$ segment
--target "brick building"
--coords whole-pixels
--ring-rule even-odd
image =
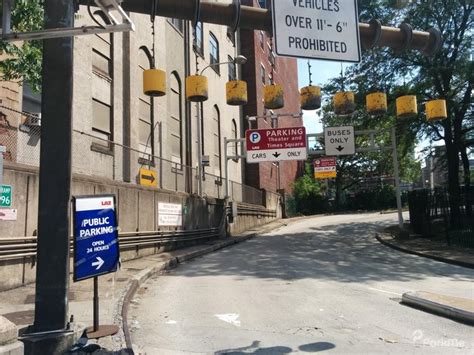
[[[243,80],[247,82],[248,86],[249,103],[243,107],[244,116],[265,116],[250,122],[244,119],[243,125],[245,129],[262,129],[275,127],[291,127],[303,125],[302,117],[280,117],[272,123],[271,114],[296,114],[300,112],[297,66],[297,59],[276,57],[272,48],[272,40],[270,34],[263,31],[257,31],[241,30],[241,53],[248,58],[247,64],[242,67]],[[245,164],[245,184],[261,189],[275,192],[282,189],[290,193],[292,182],[304,172],[304,162],[290,161],[285,161],[278,164],[269,162],[256,164]],[[276,63],[273,72],[274,83],[283,85],[285,106],[281,109],[272,111],[264,109],[263,100],[263,86],[270,84],[272,72],[272,62]],[[242,0],[243,5],[258,7],[270,7],[270,0]]]

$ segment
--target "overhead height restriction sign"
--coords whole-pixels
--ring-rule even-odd
[[[351,155],[355,154],[355,149],[354,126],[340,126],[338,127],[326,127],[324,130],[325,145],[325,149],[326,155]]]
[[[307,148],[305,127],[289,127],[287,128],[249,130],[246,131],[246,139],[247,163],[256,163],[268,161],[297,160],[307,160]]]
[[[357,0],[279,0],[272,2],[273,27],[276,51],[278,55],[304,58],[330,60],[349,62],[360,62],[361,57],[358,18]]]
[[[74,281],[77,281],[116,271],[119,259],[119,250],[115,198],[112,194],[105,196],[86,196],[73,198],[74,218]]]

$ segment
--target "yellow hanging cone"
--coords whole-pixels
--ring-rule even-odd
[[[447,112],[446,101],[441,99],[437,100],[434,100],[426,102],[425,106],[425,110],[427,119],[431,121],[447,119]]]
[[[273,85],[268,85],[264,86],[263,90],[264,102],[264,107],[267,109],[279,109],[284,107],[284,100],[283,89],[281,85],[275,84],[271,84]]]
[[[156,97],[164,96],[166,93],[166,73],[162,70],[156,69],[143,70],[143,90],[144,94],[149,96]]]
[[[247,104],[248,100],[247,91],[247,83],[243,81],[237,80],[233,80],[226,83],[226,92],[227,104],[235,106]]]
[[[207,77],[199,75],[194,75],[186,77],[186,99],[192,102],[205,102],[208,98],[208,81]]]
[[[321,108],[321,88],[317,86],[309,86],[303,87],[300,91],[300,101],[301,109],[306,110],[315,110]]]
[[[387,97],[385,93],[377,92],[369,94],[366,97],[366,106],[367,112],[373,115],[378,115],[383,114],[387,112]]]
[[[352,92],[337,92],[334,97],[334,111],[336,115],[347,115],[352,114],[355,110],[355,100],[354,93]]]
[[[416,116],[418,114],[417,99],[415,95],[405,95],[407,96],[402,96],[397,98],[396,101],[396,109],[397,117],[400,118],[408,118]]]

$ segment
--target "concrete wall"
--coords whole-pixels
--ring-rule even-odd
[[[193,195],[164,190],[158,190],[110,180],[75,174],[73,178],[72,189],[72,195],[85,195],[114,194],[117,199],[120,232],[157,231],[176,230],[176,227],[163,227],[158,225],[158,202],[166,202],[179,204],[183,206],[183,230],[205,229],[217,227],[221,224],[224,212],[223,201],[212,198],[203,199]],[[9,164],[7,161],[4,176],[5,184],[12,185],[13,191],[12,208],[17,209],[17,221],[6,221],[0,220],[0,238],[22,237],[36,235],[38,212],[38,187],[39,181],[37,169]],[[267,194],[266,199],[267,207],[251,205],[253,212],[242,211],[231,227],[231,232],[235,234],[243,231],[269,222],[280,216],[278,195],[272,194]],[[0,261],[0,291],[35,281],[35,258],[30,257],[17,260]],[[127,260],[164,251],[154,246],[146,248],[130,248],[121,252],[121,260]],[[269,216],[267,212],[278,210]],[[166,248],[172,248],[178,246],[174,244]],[[263,211],[260,214],[255,209]]]

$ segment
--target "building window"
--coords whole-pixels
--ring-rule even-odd
[[[221,178],[221,144],[220,121],[220,113],[219,109],[216,104],[213,108],[213,160],[210,166],[214,168],[214,173],[217,177]]]
[[[181,33],[183,33],[184,26],[183,21],[184,20],[173,18],[171,19],[169,19],[169,21],[173,26],[173,27]]]
[[[97,89],[97,97],[92,97],[92,119],[91,126],[92,134],[97,138],[92,140],[92,147],[97,148],[101,148],[101,153],[103,150],[112,151],[113,129],[113,112],[112,108],[113,86],[113,34],[97,34],[92,37],[92,73],[93,71],[92,83]]]
[[[170,136],[170,142],[169,146],[171,155],[171,161],[180,165],[183,163],[183,146],[182,123],[182,112],[181,103],[182,99],[181,84],[180,78],[176,72],[173,72],[170,79],[170,104],[169,108],[170,116],[169,128]],[[181,166],[176,167],[181,169]]]
[[[210,32],[209,44],[210,48],[209,47],[210,55],[210,63],[212,67],[216,73],[220,74],[219,65],[212,65],[214,64],[218,64],[220,59],[219,56],[219,42],[218,42],[216,37]]]
[[[151,98],[143,93],[143,72],[151,67],[151,62],[146,52],[150,53],[146,47],[141,47],[139,54],[139,73],[140,83],[138,95],[139,100],[138,121],[139,151],[142,153],[140,157],[151,161],[153,160],[154,150],[153,119]]]
[[[233,61],[234,59],[230,56],[228,56],[228,79],[229,81],[236,80],[236,66]]]
[[[266,0],[258,0],[258,2],[261,8],[266,8]]]
[[[275,55],[272,49],[270,48],[269,47],[268,59],[269,63],[273,66],[275,66]]]
[[[108,148],[109,150],[111,147],[112,134],[111,123],[112,113],[111,106],[105,103],[99,101],[93,98],[92,130],[93,134],[98,139],[93,139],[93,144]]]
[[[261,80],[264,85],[266,84],[266,73],[265,68],[261,63]]]
[[[262,50],[265,50],[264,45],[264,35],[263,31],[260,31],[259,36],[260,42],[260,46]]]
[[[235,44],[236,34],[231,27],[227,27],[227,37],[231,42],[234,46]]]
[[[200,55],[203,56],[204,52],[203,51],[203,24],[202,22],[198,22],[194,30],[194,51]]]

